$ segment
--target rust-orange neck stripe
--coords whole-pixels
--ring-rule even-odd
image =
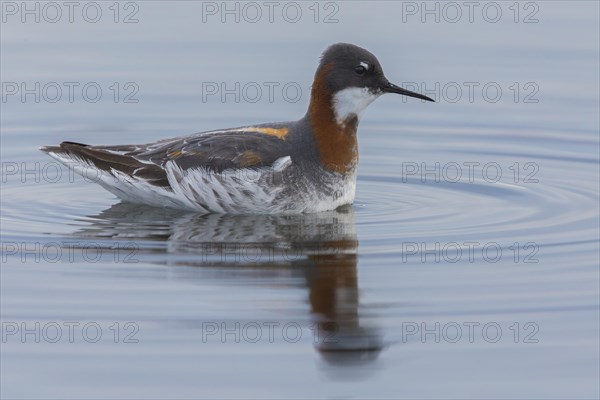
[[[317,73],[312,88],[309,110],[309,119],[313,129],[321,160],[327,170],[343,173],[352,172],[358,162],[357,118],[350,119],[340,126],[336,121],[333,105],[333,96],[327,85],[326,79],[333,67],[332,62],[322,67]]]

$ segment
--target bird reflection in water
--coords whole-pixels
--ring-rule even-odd
[[[121,202],[95,216],[91,216],[84,221],[92,223],[75,233],[80,238],[86,238],[136,241],[142,258],[145,252],[151,256],[147,261],[179,265],[220,268],[231,272],[229,267],[259,270],[261,274],[281,274],[282,269],[303,276],[307,286],[312,318],[318,331],[315,347],[326,362],[335,365],[354,365],[375,360],[383,348],[381,336],[375,327],[366,325],[361,321],[359,304],[357,239],[354,210],[350,205],[334,211],[315,214],[293,215],[200,215]],[[157,259],[156,254],[164,253],[166,257]]]

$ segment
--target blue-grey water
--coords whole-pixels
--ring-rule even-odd
[[[599,398],[599,6],[596,1],[474,2],[472,11],[462,2],[349,2],[249,3],[137,1],[133,2],[76,2],[71,11],[64,3],[2,2],[1,33],[1,230],[2,236],[1,299],[1,398]],[[360,164],[356,202],[353,206],[321,214],[292,216],[199,215],[123,203],[98,186],[70,173],[36,149],[65,140],[100,144],[141,143],[205,130],[299,118],[305,113],[311,81],[321,50],[338,41],[354,42],[377,54],[390,81],[437,98],[435,104],[388,95],[378,99],[364,114],[360,127]]]

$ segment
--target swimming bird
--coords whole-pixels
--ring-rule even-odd
[[[434,100],[391,83],[385,76],[378,60],[371,52],[352,44],[338,43],[327,48],[323,53],[314,78],[308,109],[304,117],[295,122],[270,123],[204,132],[138,145],[90,145],[72,142],[63,142],[58,146],[47,146],[40,149],[81,175],[95,177],[96,182],[125,201],[163,207],[186,209],[206,213],[291,213],[318,212],[335,209],[340,206],[353,203],[355,197],[358,156],[357,130],[361,114],[369,104],[385,93],[394,93],[430,101]]]

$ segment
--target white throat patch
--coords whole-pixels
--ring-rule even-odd
[[[337,123],[341,125],[351,114],[355,114],[359,120],[363,110],[383,93],[374,94],[370,92],[368,88],[352,87],[341,90],[334,95],[333,104],[336,120]]]

